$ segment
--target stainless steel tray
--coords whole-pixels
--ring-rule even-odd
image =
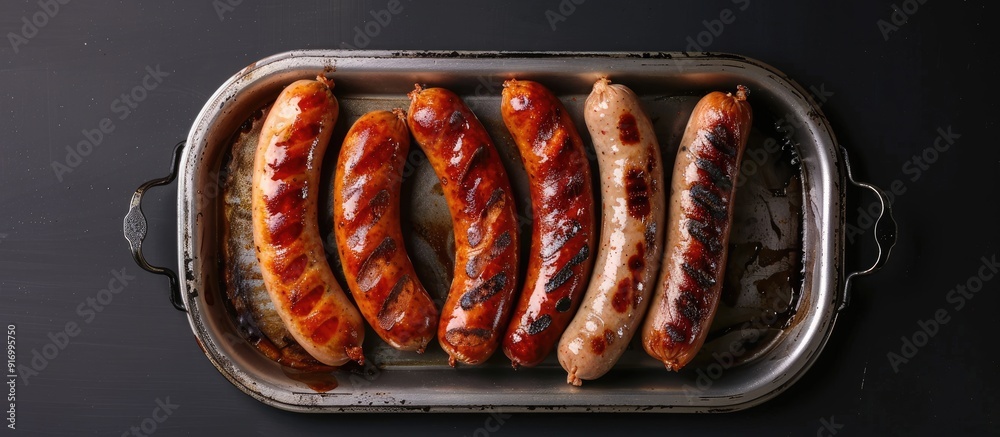
[[[315,412],[356,411],[660,411],[713,412],[743,409],[773,398],[801,377],[820,353],[847,298],[851,276],[873,272],[884,263],[895,240],[895,228],[884,194],[874,186],[854,182],[826,119],[803,89],[769,66],[740,56],[678,53],[552,53],[402,52],[317,50],[279,54],[249,65],[221,86],[197,116],[184,147],[178,147],[178,263],[181,281],[169,270],[148,265],[142,257],[141,243],[147,229],[140,208],[142,194],[150,187],[171,182],[173,175],[146,183],[134,194],[124,228],[137,261],[147,270],[172,276],[174,305],[187,311],[192,330],[210,360],[235,386],[264,403],[287,410]],[[225,168],[249,146],[241,132],[254,128],[253,118],[290,82],[320,74],[334,78],[342,115],[323,166],[328,181],[342,136],[353,121],[369,109],[407,107],[406,93],[417,83],[448,87],[464,97],[492,134],[513,182],[523,220],[522,232],[529,232],[530,215],[525,172],[498,115],[501,81],[513,77],[540,81],[558,94],[583,130],[581,106],[595,79],[605,75],[636,90],[655,124],[666,168],[671,168],[679,139],[695,101],[709,91],[749,86],[755,121],[739,184],[726,287],[711,337],[694,363],[680,373],[669,373],[635,345],[606,377],[579,387],[569,386],[554,356],[536,368],[513,371],[500,351],[483,366],[450,368],[442,351],[434,348],[423,355],[395,352],[369,333],[365,346],[369,364],[364,368],[344,368],[326,375],[319,383],[264,356],[248,340],[227,300],[225,274],[230,258],[222,255],[231,224],[223,219],[228,204],[220,193],[231,180]],[[405,211],[408,229],[436,228],[438,233],[409,232],[407,243],[422,280],[442,299],[450,273],[446,240],[450,224],[444,204],[434,189],[434,176],[417,152],[403,189],[410,198]],[[848,181],[873,191],[885,209],[875,228],[880,255],[871,269],[844,275],[844,188]]]

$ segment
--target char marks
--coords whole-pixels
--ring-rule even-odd
[[[500,272],[463,294],[460,300],[460,307],[464,310],[468,311],[478,304],[487,301],[505,287],[507,280],[507,276],[505,272]]]
[[[724,191],[729,191],[732,187],[732,182],[729,176],[713,162],[707,159],[698,157],[695,161],[696,166],[707,173],[710,177],[713,184],[717,186]]]
[[[703,184],[696,183],[688,190],[692,201],[703,208],[714,218],[718,220],[722,220],[726,219],[728,211],[728,207],[725,201]]]
[[[357,277],[357,287],[363,292],[369,291],[378,281],[382,274],[382,269],[391,259],[395,254],[397,247],[395,240],[390,237],[385,237],[381,243],[374,249],[358,270]]]
[[[719,253],[723,247],[719,241],[718,232],[714,229],[712,229],[705,223],[692,218],[687,221],[687,229],[689,234],[698,241],[704,245],[707,250],[712,253]]]
[[[550,326],[552,321],[552,317],[548,314],[544,314],[531,323],[526,332],[530,335],[536,335],[546,329]]]
[[[572,257],[560,270],[547,281],[544,287],[546,293],[550,293],[558,288],[570,280],[574,274],[573,268],[587,260],[590,255],[588,245],[583,245],[577,254]]]
[[[736,149],[730,145],[729,136],[729,131],[722,124],[717,124],[711,132],[705,132],[705,138],[716,150],[730,157],[736,157]]]
[[[688,277],[695,281],[701,288],[707,289],[715,285],[716,281],[709,273],[697,268],[686,262],[684,262],[681,267]]]
[[[397,282],[387,296],[377,316],[378,323],[382,329],[387,331],[391,330],[402,317],[407,309],[404,305],[405,301],[400,298],[405,290],[413,292],[407,289],[412,286],[409,275],[403,275]]]
[[[643,170],[638,168],[630,168],[627,172],[625,181],[627,208],[630,216],[637,219],[643,219],[650,213],[649,186],[646,179],[648,174]]]

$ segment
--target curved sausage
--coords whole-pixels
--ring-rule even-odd
[[[592,380],[604,375],[619,359],[636,331],[647,306],[655,281],[661,253],[664,210],[663,178],[659,146],[649,119],[643,112],[637,96],[624,85],[610,85],[607,79],[599,79],[585,103],[585,120],[597,153],[601,181],[602,209],[601,238],[593,274],[581,307],[560,340],[558,352],[559,362],[568,373],[567,382],[579,386],[583,380]]]
[[[311,355],[325,364],[337,366],[352,360],[363,363],[364,359],[361,348],[364,332],[361,316],[340,288],[328,264],[319,231],[317,209],[319,170],[339,109],[338,104],[331,91],[332,82],[319,76],[316,80],[299,80],[285,88],[274,103],[263,125],[255,156],[251,199],[254,241],[264,283],[279,315],[294,338]]]
[[[717,307],[723,280],[735,189],[735,180],[751,127],[752,111],[746,99],[748,90],[740,85],[735,95],[713,92],[702,98],[694,109],[682,138],[675,163],[671,190],[673,194],[669,206],[669,228],[660,279],[651,309],[643,328],[643,345],[647,353],[664,363],[667,369],[676,371],[691,361],[704,342]]]
[[[395,349],[422,352],[435,335],[439,315],[435,304],[420,282],[405,249],[400,224],[400,190],[403,169],[410,145],[410,137],[402,110],[369,112],[356,121],[347,134],[341,148],[334,180],[333,218],[338,250],[349,288],[363,315],[379,336]]]
[[[529,178],[532,207],[535,218],[532,224],[531,257],[528,264],[525,284],[503,342],[503,350],[515,368],[522,366],[532,367],[541,362],[553,349],[578,307],[591,272],[595,239],[594,197],[592,192],[590,167],[579,135],[565,108],[556,96],[538,82],[510,80],[504,83],[501,105],[502,117],[518,148]]]
[[[438,339],[452,366],[458,361],[468,364],[478,364],[489,358],[499,345],[501,334],[509,319],[517,281],[518,239],[514,200],[506,172],[485,129],[473,113],[453,92],[440,88],[422,89],[419,85],[409,95],[411,102],[408,115],[408,124],[415,139],[425,153],[439,179],[452,218],[456,250],[454,278],[439,321]]]

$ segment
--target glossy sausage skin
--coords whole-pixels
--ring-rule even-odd
[[[364,326],[360,314],[340,288],[328,264],[318,228],[317,203],[319,188],[319,169],[340,107],[331,92],[332,82],[319,76],[316,80],[299,80],[285,88],[272,106],[263,125],[255,157],[251,198],[254,242],[264,282],[277,311],[291,334],[306,351],[325,364],[337,366],[352,360],[363,363],[362,345]]]
[[[409,94],[411,101],[407,120],[411,131],[437,175],[452,218],[456,248],[454,278],[439,321],[438,339],[454,367],[456,361],[468,364],[478,364],[489,358],[495,351],[509,319],[517,281],[518,239],[514,200],[508,177],[491,140],[482,124],[455,93],[441,88],[423,89],[419,86]]]
[[[379,336],[396,349],[422,352],[435,335],[439,313],[433,301],[420,282],[405,249],[400,223],[400,190],[403,169],[410,145],[410,136],[402,109],[394,112],[384,111],[369,112],[356,121],[347,134],[341,148],[334,180],[333,195],[334,226],[338,250],[349,288],[363,315]]]
[[[583,380],[594,380],[609,371],[622,355],[639,326],[654,287],[661,254],[664,211],[663,177],[659,146],[649,119],[642,110],[637,96],[625,86],[608,84],[607,79],[600,79],[585,103],[585,120],[598,156],[602,195],[602,221],[600,242],[593,273],[581,307],[560,340],[558,352],[559,362],[567,372],[567,383],[579,386]]]
[[[651,309],[643,329],[643,345],[647,353],[664,363],[667,369],[677,371],[691,361],[703,344],[716,310],[723,282],[737,173],[751,127],[752,115],[745,87],[739,86],[736,95],[714,92],[703,97],[693,110],[678,150],[672,181],[666,249],[658,285]]]
[[[538,82],[510,80],[504,83],[501,105],[502,117],[518,148],[529,179],[533,216],[530,254],[524,287],[503,341],[503,350],[515,368],[522,366],[532,367],[544,360],[554,347],[578,307],[591,272],[595,239],[594,206],[590,168],[581,139],[565,108],[556,96]]]

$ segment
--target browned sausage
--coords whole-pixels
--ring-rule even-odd
[[[594,206],[590,168],[581,139],[567,111],[557,97],[538,82],[510,80],[504,83],[501,104],[502,117],[518,148],[529,179],[533,216],[531,246],[525,284],[504,339],[503,348],[514,367],[537,365],[550,353],[578,307],[591,272],[595,239]]]
[[[408,124],[415,139],[425,153],[439,179],[452,218],[456,249],[454,278],[439,321],[438,338],[443,349],[449,354],[452,366],[458,361],[468,364],[481,363],[491,356],[499,344],[502,331],[509,319],[517,281],[518,239],[515,206],[508,177],[491,140],[482,124],[456,94],[443,88],[423,89],[418,85],[409,95],[411,102],[408,115]]]
[[[403,168],[410,144],[410,137],[402,110],[396,109],[395,113],[387,111],[369,112],[356,121],[347,134],[341,148],[334,180],[334,224],[338,250],[349,288],[365,318],[383,340],[397,349],[422,352],[434,337],[439,315],[435,304],[420,282],[405,249],[400,224],[400,190]]]
[[[595,84],[585,104],[584,117],[597,153],[601,184],[602,210],[601,236],[593,274],[580,308],[560,340],[558,352],[559,362],[567,372],[567,383],[579,386],[583,381],[599,378],[611,369],[621,356],[639,327],[655,283],[662,247],[664,209],[663,174],[658,143],[650,120],[643,111],[638,97],[627,87],[600,78]]]
[[[669,209],[667,244],[658,287],[643,330],[643,346],[649,354],[664,363],[667,369],[676,371],[688,364],[702,346],[717,308],[725,270],[727,245],[731,225],[736,176],[751,127],[752,112],[747,99],[748,90],[740,85],[735,94],[713,92],[702,98],[694,109],[680,144],[674,168]]]
[[[319,170],[340,107],[331,92],[332,82],[320,76],[316,80],[302,80],[292,83],[282,91],[270,110],[263,126],[255,157],[251,199],[254,240],[264,282],[278,313],[297,342],[319,361],[335,366],[354,360],[363,363],[362,345],[364,326],[360,314],[340,288],[327,262],[318,227],[317,209]]]

